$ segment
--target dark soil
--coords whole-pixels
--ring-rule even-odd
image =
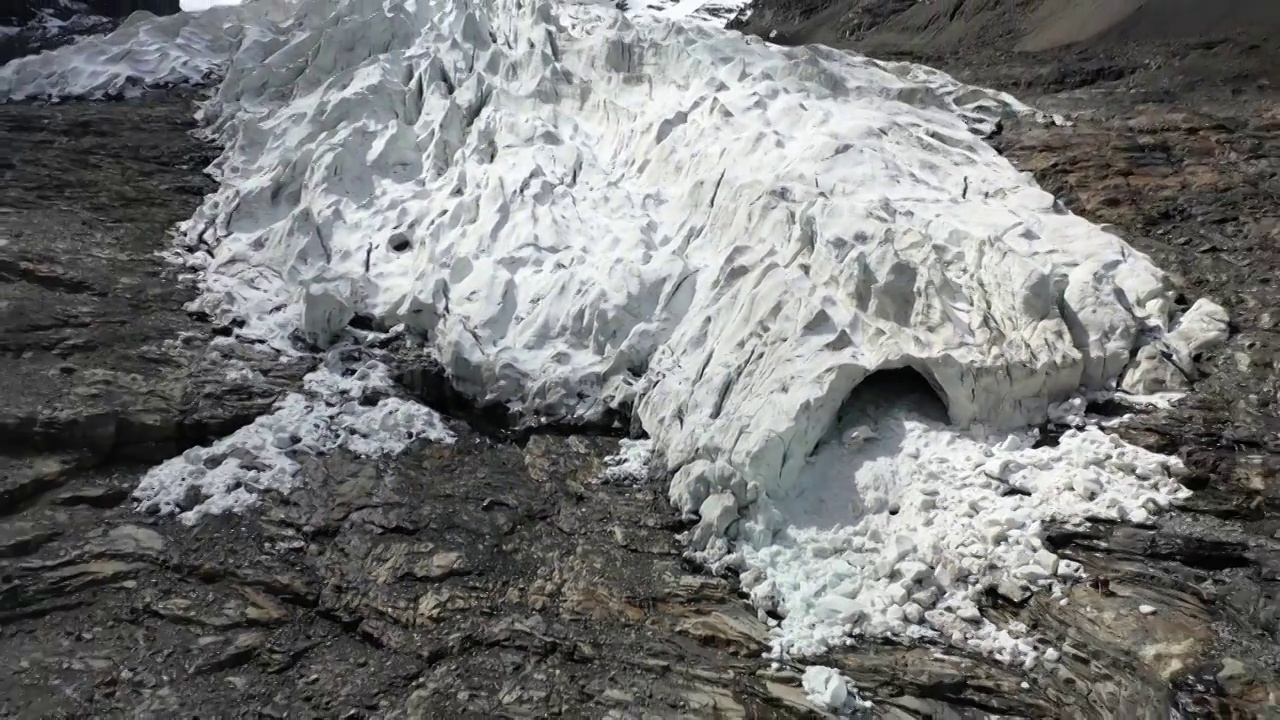
[[[594,482],[616,440],[549,434],[502,442],[455,423],[456,445],[418,447],[390,462],[339,455],[307,461],[298,491],[266,498],[255,512],[187,525],[134,512],[127,495],[150,462],[232,431],[261,413],[308,368],[217,344],[215,330],[181,310],[191,293],[153,253],[168,246],[167,228],[190,215],[210,181],[199,173],[212,151],[190,138],[193,92],[177,89],[124,102],[0,105],[0,538],[0,715],[20,717],[545,717],[804,717],[812,715],[792,669],[771,670],[760,658],[768,633],[726,578],[712,577],[683,561],[673,536],[682,528],[657,484],[626,486]],[[1280,102],[1272,88],[1275,55],[1254,40],[1104,42],[1031,54],[1013,50],[1026,15],[975,16],[976,27],[1011,39],[1004,47],[929,24],[934,37],[959,37],[950,45],[900,31],[918,6],[951,7],[956,21],[984,7],[1027,10],[1037,2],[877,1],[803,5],[768,0],[747,29],[836,42],[921,59],[1074,119],[1070,127],[1008,121],[992,142],[1077,212],[1104,223],[1178,275],[1188,297],[1213,296],[1230,310],[1237,330],[1228,347],[1201,359],[1197,394],[1171,412],[1142,415],[1119,432],[1151,448],[1184,456],[1198,492],[1184,510],[1141,528],[1101,524],[1084,531],[1050,530],[1049,542],[1100,580],[1071,590],[1069,602],[991,592],[985,612],[996,621],[1018,619],[1064,654],[1058,666],[1025,671],[949,650],[866,644],[822,660],[845,669],[884,717],[1170,717],[1263,717],[1280,703],[1280,447],[1277,441],[1280,294]],[[231,383],[224,365],[233,359],[255,366],[263,381]]]

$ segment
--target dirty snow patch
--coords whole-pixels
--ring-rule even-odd
[[[326,455],[343,448],[364,457],[396,456],[416,441],[451,443],[455,438],[435,411],[412,401],[389,395],[394,389],[387,367],[376,361],[369,361],[348,371],[332,363],[305,376],[302,392],[285,395],[271,412],[210,445],[192,448],[149,471],[132,494],[140,509],[177,515],[191,525],[203,516],[240,511],[254,504],[264,491],[286,492],[296,485],[300,457]]]
[[[602,482],[638,484],[647,481],[649,464],[652,456],[652,442],[648,440],[638,440],[622,439],[618,452],[605,458],[606,469],[601,480]]]

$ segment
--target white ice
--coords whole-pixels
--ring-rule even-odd
[[[824,709],[832,711],[841,716],[846,716],[869,709],[873,706],[861,698],[857,691],[839,671],[833,668],[819,665],[812,665],[805,668],[802,678],[802,686],[809,700]]]
[[[283,30],[274,26],[272,18],[288,17],[294,7],[285,0],[258,0],[242,8],[218,6],[204,12],[158,17],[146,12],[134,13],[112,34],[84,37],[73,45],[11,61],[0,67],[0,103],[14,100],[125,97],[139,96],[147,87],[208,82],[223,75],[233,53],[241,51],[241,45],[265,33],[274,37]]]
[[[749,584],[762,604],[775,601],[787,611],[776,652],[814,652],[848,633],[931,634],[1009,651],[1008,630],[991,630],[965,602],[978,583],[1003,576],[1038,583],[1064,571],[1035,544],[1039,522],[1097,512],[1134,520],[1177,499],[1172,463],[1125,446],[1092,429],[1068,435],[1057,449],[1031,449],[1020,430],[1084,391],[1170,391],[1169,361],[1226,333],[1221,309],[1207,304],[1179,325],[1171,281],[1140,252],[1062,207],[980,138],[1001,114],[1029,111],[1009,95],[968,87],[937,71],[820,48],[780,48],[718,29],[695,3],[620,12],[613,3],[498,0],[304,0],[257,0],[242,6],[141,22],[97,45],[57,51],[0,70],[0,95],[87,94],[217,70],[226,77],[200,115],[209,137],[225,149],[211,170],[221,185],[184,227],[181,245],[207,291],[192,307],[246,323],[241,335],[284,348],[295,329],[324,345],[359,311],[421,334],[464,392],[532,414],[585,420],[631,406],[651,439],[655,469],[671,475],[671,502],[703,519],[691,538],[761,571]],[[827,443],[850,394],[876,372],[897,368],[918,371],[945,410],[903,402],[865,416],[867,434]]]

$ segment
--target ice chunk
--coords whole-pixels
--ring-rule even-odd
[[[1176,327],[1166,337],[1166,342],[1183,356],[1189,359],[1197,353],[1224,344],[1228,338],[1230,330],[1230,320],[1227,311],[1219,305],[1205,298],[1199,298],[1178,321]]]
[[[857,710],[869,709],[872,704],[863,700],[845,677],[836,669],[823,666],[813,665],[805,668],[802,678],[802,686],[809,700],[823,708],[843,714]]]
[[[1163,392],[1181,392],[1189,388],[1190,384],[1184,372],[1166,357],[1156,345],[1147,345],[1140,349],[1134,359],[1134,363],[1127,372],[1121,387],[1126,392],[1138,395],[1145,395]]]
[[[619,449],[617,454],[605,458],[606,468],[602,480],[612,482],[623,482],[638,483],[647,480],[652,452],[652,442],[647,440],[633,440],[625,439],[620,441]]]

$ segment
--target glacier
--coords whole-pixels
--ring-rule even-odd
[[[930,621],[935,632],[964,636],[974,578],[950,595],[903,587],[903,562],[934,568],[906,573],[918,586],[959,553],[1005,546],[1001,572],[1050,565],[1032,537],[1039,521],[1098,510],[1121,518],[1177,500],[1176,461],[1136,455],[1102,434],[1081,433],[1067,486],[1086,475],[1079,502],[996,512],[990,528],[956,543],[895,545],[893,533],[930,518],[939,501],[909,498],[924,515],[866,524],[897,500],[846,513],[843,546],[795,530],[813,486],[849,493],[831,474],[830,443],[847,400],[878,373],[910,369],[944,407],[939,418],[884,412],[876,433],[952,446],[960,459],[915,455],[867,480],[893,496],[920,484],[989,490],[996,506],[1006,501],[977,470],[1012,453],[996,475],[1027,471],[1032,491],[1057,492],[1052,465],[1067,456],[1041,457],[1018,432],[1086,391],[1166,389],[1178,376],[1176,358],[1225,336],[1225,314],[1207,300],[1183,323],[1172,281],[1144,255],[1059,204],[983,140],[1002,116],[1033,111],[1006,94],[965,85],[936,70],[817,47],[779,47],[717,28],[691,4],[629,11],[591,0],[253,0],[167,18],[136,18],[115,34],[0,67],[0,98],[105,97],[160,84],[223,78],[199,112],[203,134],[223,148],[210,170],[220,187],[180,229],[181,260],[199,275],[204,292],[191,306],[238,328],[238,335],[290,352],[295,332],[324,348],[359,314],[422,336],[462,392],[543,421],[597,421],[615,411],[633,416],[648,436],[651,472],[669,479],[672,504],[702,521],[689,536],[694,548],[731,556],[759,571],[747,585],[762,606],[779,592],[799,634],[778,647],[821,652],[834,632],[909,633],[930,606],[951,602],[950,614]],[[835,600],[854,591],[840,579],[874,572],[878,602],[851,609]],[[816,561],[868,549],[880,553],[815,576]]]

